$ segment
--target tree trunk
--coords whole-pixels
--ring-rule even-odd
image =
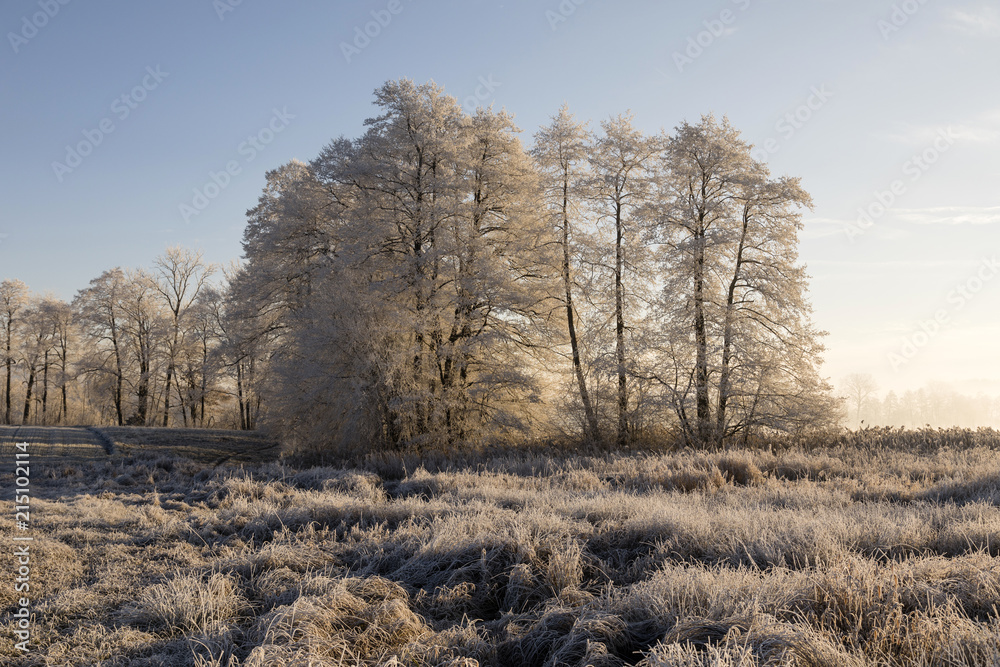
[[[705,444],[709,437],[711,410],[709,399],[707,353],[707,337],[704,308],[704,293],[705,235],[701,230],[695,241],[694,294],[694,307],[695,315],[694,322],[696,350],[696,370],[695,374],[696,406],[699,439]]]
[[[568,175],[564,169],[562,212],[563,219],[562,238],[563,259],[562,264],[562,275],[565,288],[565,297],[568,331],[571,346],[572,360],[581,399],[585,412],[587,436],[591,441],[596,441],[599,436],[597,419],[591,402],[584,375],[575,324],[572,290],[571,266],[570,261],[569,238],[568,199]]]
[[[9,425],[11,422],[11,367],[12,363],[11,354],[11,344],[12,328],[9,320],[6,329],[6,352],[5,356],[6,376],[5,405],[5,412],[4,423]]]
[[[182,417],[183,426],[186,428],[188,425],[187,410],[182,389],[180,376],[178,376],[175,383],[178,396],[178,403]]]
[[[745,205],[740,240],[738,246],[733,276],[728,289],[724,326],[722,360],[720,372],[718,403],[716,421],[716,429],[719,438],[725,437],[727,404],[729,399],[730,385],[730,363],[732,359],[732,331],[735,303],[735,291],[741,277],[741,273],[750,217],[749,207]]]
[[[170,396],[171,383],[174,370],[172,359],[168,365],[166,377],[166,387],[164,395],[164,409],[162,421],[162,426],[166,428],[169,424]]]
[[[625,362],[624,320],[623,305],[624,298],[623,291],[623,277],[624,261],[622,244],[623,240],[623,232],[621,204],[616,203],[616,251],[615,284],[616,340],[616,351],[618,382],[618,422],[617,443],[619,447],[624,447],[627,443],[628,436],[627,411],[627,382]]]
[[[116,382],[114,400],[117,422],[117,426],[123,426],[125,422],[123,415],[123,372],[121,354],[114,320],[112,320],[112,340],[115,357],[116,367]]]
[[[207,382],[207,376],[208,368],[207,364],[208,356],[208,346],[207,337],[203,341],[203,349],[202,372],[201,382],[200,405],[200,426],[204,427],[205,412],[206,404]]]
[[[28,422],[30,411],[30,404],[32,396],[33,386],[35,381],[36,369],[33,364],[29,370],[24,406],[22,422],[25,426]]]
[[[248,413],[244,401],[243,380],[242,361],[237,361],[236,365],[237,387],[237,395],[240,418],[240,430],[248,430],[247,421],[247,417]]]
[[[43,426],[47,424],[47,404],[48,392],[49,352],[47,349],[44,355],[41,405],[41,418]]]
[[[141,426],[145,426],[147,422],[149,406],[149,362],[144,358],[140,358],[140,377],[137,389],[137,394],[138,404],[136,416],[137,425]]]

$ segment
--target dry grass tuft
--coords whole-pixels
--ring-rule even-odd
[[[280,607],[259,618],[252,632],[252,639],[257,645],[250,657],[257,660],[269,659],[274,664],[297,664],[287,661],[304,658],[319,661],[311,664],[328,664],[321,661],[338,660],[352,664],[383,658],[428,631],[421,619],[409,609],[407,593],[397,584],[378,577],[341,580],[336,588],[319,597],[303,596],[290,605]]]
[[[556,545],[551,549],[545,573],[545,582],[554,595],[559,596],[564,590],[579,587],[583,580],[582,548],[579,543],[574,540],[569,540],[561,544]]]
[[[674,626],[662,639],[661,644],[674,644],[704,649],[707,645],[725,649],[727,653],[735,653],[743,660],[750,659],[752,664],[768,665],[775,664],[809,667],[851,667],[857,663],[854,659],[807,627],[796,626],[779,621],[765,614],[753,613],[719,620],[703,619],[687,619]]]
[[[753,461],[750,455],[746,454],[731,453],[720,458],[717,465],[719,469],[727,481],[742,486],[760,485],[765,480],[762,472]]]
[[[125,613],[132,623],[165,629],[170,634],[179,633],[187,635],[207,634],[219,625],[238,617],[247,607],[236,582],[230,577],[216,572],[206,578],[190,575],[177,577],[163,584],[157,584],[141,593],[134,608]]]

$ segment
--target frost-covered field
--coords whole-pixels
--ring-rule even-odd
[[[13,571],[4,563],[0,591],[2,663],[14,665],[623,665],[987,665],[1000,663],[1000,463],[993,435],[972,442],[955,433],[939,440],[959,445],[933,451],[927,443],[846,441],[821,449],[589,457],[497,456],[449,470],[431,471],[386,458],[358,468],[297,468],[277,462],[210,468],[179,457],[140,451],[62,466],[38,477],[47,494],[32,501],[34,647],[26,657],[13,649]],[[14,529],[4,521],[0,537],[8,545]]]

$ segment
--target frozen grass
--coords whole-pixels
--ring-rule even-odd
[[[155,454],[79,464],[78,474],[65,479],[79,495],[37,501],[34,511],[35,654],[25,657],[14,651],[10,630],[13,599],[11,569],[0,569],[0,663],[15,665],[181,665],[251,667],[298,665],[537,666],[764,666],[1000,665],[1000,458],[991,444],[949,433],[941,450],[845,440],[830,447],[616,456],[499,455],[462,466],[423,467],[382,457],[359,468],[294,468],[278,462],[206,470],[187,460]],[[0,523],[0,539],[9,539],[10,527]]]

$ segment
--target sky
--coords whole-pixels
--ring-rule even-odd
[[[312,160],[332,138],[360,136],[364,119],[373,115],[373,91],[388,79],[434,80],[468,109],[493,104],[513,113],[526,142],[565,102],[577,117],[594,122],[631,110],[639,127],[651,134],[710,113],[727,116],[776,175],[799,176],[815,204],[804,216],[799,255],[808,268],[815,323],[828,333],[823,375],[838,383],[849,373],[871,373],[883,391],[914,389],[938,381],[968,393],[1000,394],[1000,186],[1000,10],[993,0],[800,0],[624,1],[596,0],[299,2],[254,0],[175,0],[164,2],[53,0],[6,0],[0,7],[0,197],[0,278],[20,278],[34,291],[68,299],[108,268],[147,266],[171,244],[202,250],[207,260],[225,265],[239,258],[246,210],[255,205],[267,172],[293,159]]]

